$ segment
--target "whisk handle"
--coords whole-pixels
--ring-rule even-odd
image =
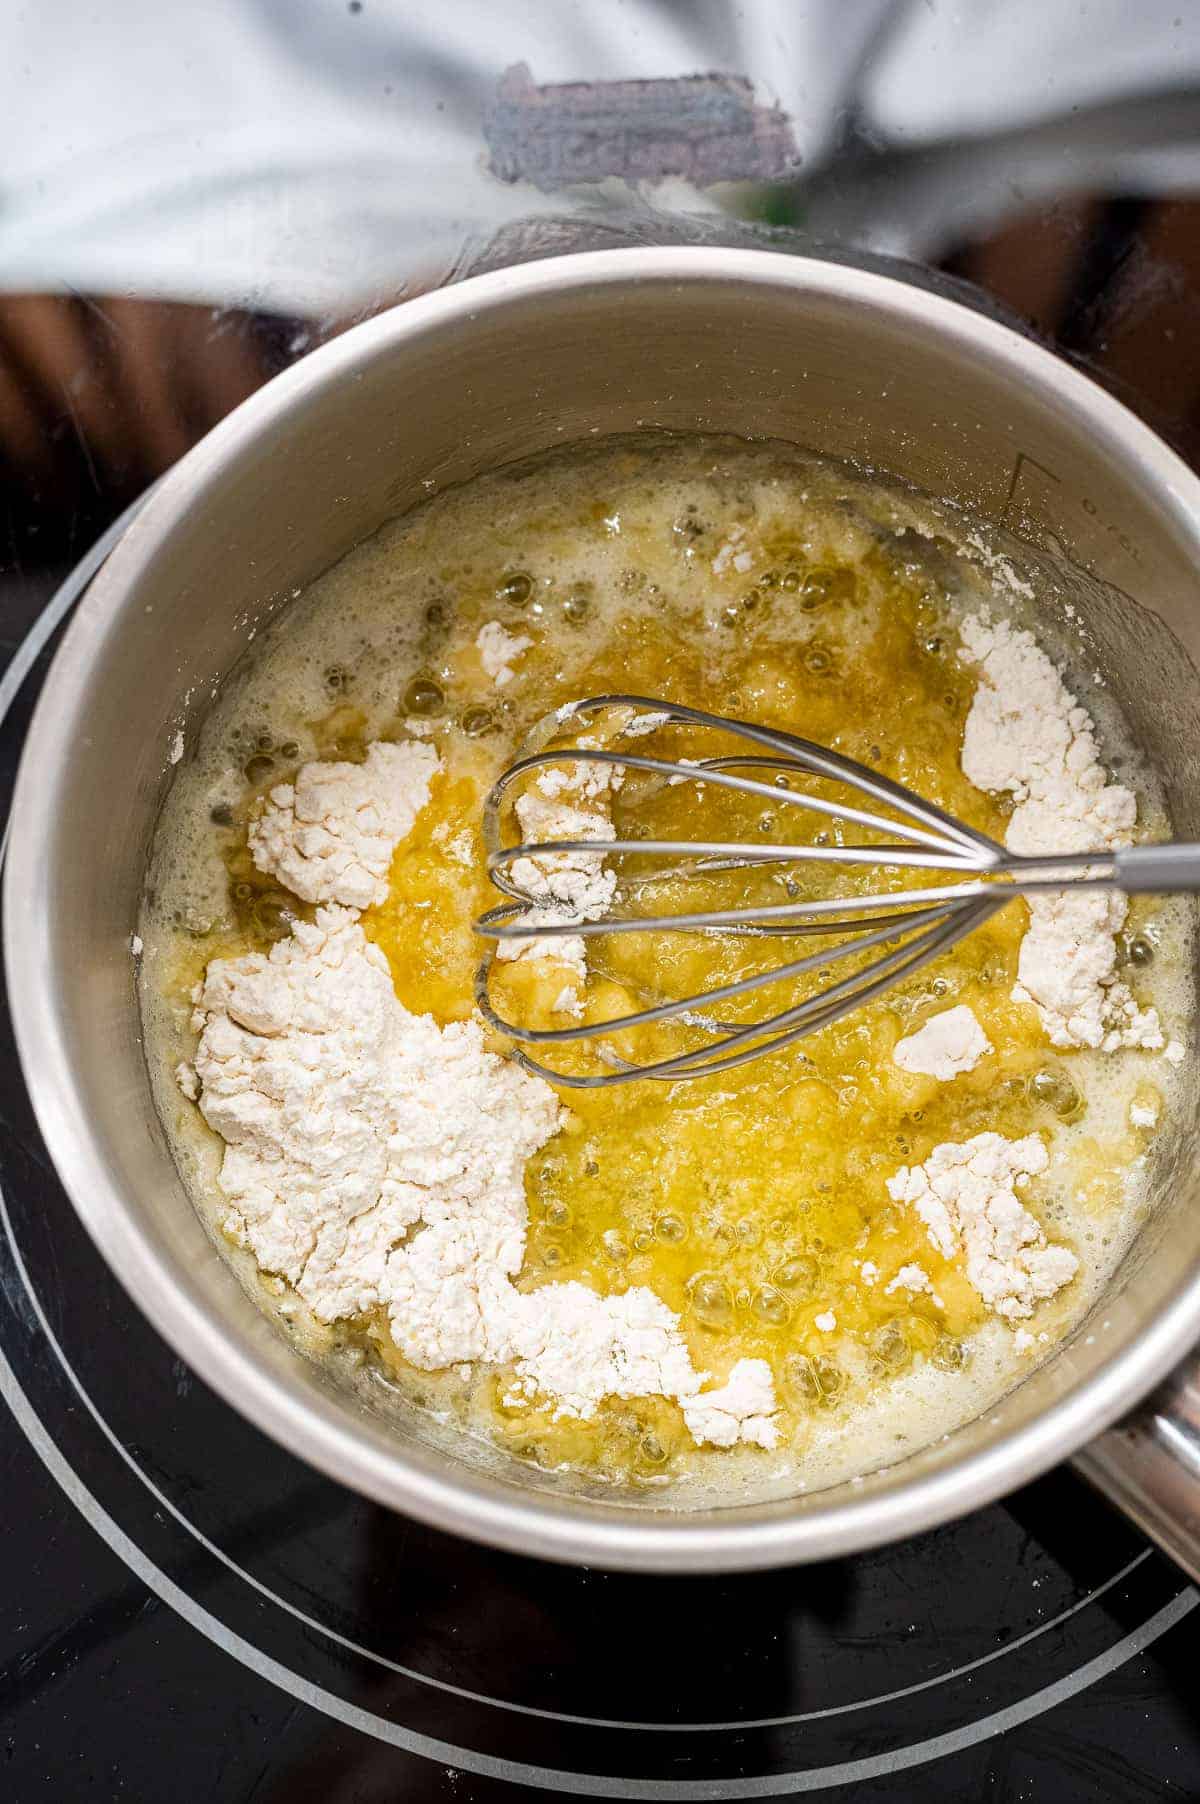
[[[1115,879],[1120,888],[1128,892],[1153,892],[1164,894],[1200,891],[1200,843],[1174,842],[1161,844],[1150,844],[1121,849],[1114,855]]]

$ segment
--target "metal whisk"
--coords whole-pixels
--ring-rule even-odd
[[[474,926],[491,943],[476,975],[476,1001],[484,1018],[515,1042],[514,1057],[528,1069],[560,1085],[588,1088],[646,1079],[669,1081],[712,1075],[778,1050],[860,1007],[942,955],[1016,897],[1071,886],[1165,893],[1200,890],[1200,844],[1168,843],[1043,856],[1020,856],[867,766],[793,735],[654,698],[612,693],[569,704],[540,721],[485,800],[483,827],[491,881],[510,901],[486,912]],[[648,932],[822,938],[822,946],[803,956],[686,996],[665,998],[610,1020],[536,1029],[501,1017],[489,992],[497,943],[581,937],[589,943],[619,934]],[[700,797],[709,785],[880,836],[879,843],[779,843],[637,837],[504,842],[505,805],[546,767],[607,767],[599,787],[624,783],[630,771],[646,773],[652,784],[690,784]],[[672,913],[647,912],[640,904],[664,881],[730,870],[815,865],[962,874],[962,882]],[[623,860],[612,901],[598,918],[584,919],[548,894],[544,874],[557,854],[585,869],[613,856]],[[751,1020],[723,1021],[714,1008],[869,954],[851,973],[822,983],[798,1002]],[[689,1029],[699,1042],[649,1062],[630,1061],[607,1042],[624,1031],[675,1021]],[[649,735],[670,727],[745,742],[699,758],[654,756],[634,748]],[[603,1072],[566,1072],[541,1062],[524,1049],[595,1041]],[[875,806],[870,811],[812,791],[814,779],[856,790]]]

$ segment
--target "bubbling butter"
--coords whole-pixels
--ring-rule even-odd
[[[181,1170],[220,1247],[311,1354],[348,1367],[374,1397],[407,1399],[523,1458],[683,1504],[825,1486],[890,1462],[977,1415],[1077,1323],[1117,1264],[1148,1204],[1154,1138],[1169,1132],[1177,1069],[1146,1051],[1052,1047],[1034,1006],[1013,994],[1026,911],[1014,904],[902,988],[767,1060],[696,1083],[563,1093],[567,1121],[525,1165],[528,1230],[517,1290],[575,1282],[604,1298],[647,1288],[678,1318],[693,1367],[724,1385],[744,1360],[771,1377],[778,1432],[759,1445],[698,1449],[677,1401],[661,1396],[610,1398],[590,1418],[565,1417],[503,1370],[476,1364],[430,1375],[406,1364],[379,1310],[323,1326],[281,1277],[262,1273],[220,1235],[219,1144],[172,1076],[194,1051],[189,994],[212,960],[270,948],[313,909],[252,855],[271,798],[310,759],[362,764],[376,743],[427,747],[428,796],[371,895],[361,926],[386,958],[399,1002],[442,1025],[470,1019],[478,946],[470,922],[494,901],[477,829],[482,796],[536,720],[569,698],[615,690],[646,693],[800,732],[900,781],[1000,840],[1010,805],[967,781],[960,752],[978,675],[959,655],[961,621],[1013,606],[987,562],[960,546],[945,510],[789,448],[700,439],[633,439],[501,471],[429,501],[352,552],[258,636],[181,765],[163,813],[140,932],[148,1057]],[[1048,1159],[1021,1196],[1050,1241],[1071,1249],[1080,1273],[1013,1334],[889,1179],[983,1133],[1041,1137]],[[565,1007],[620,1012],[648,988],[703,988],[737,973],[738,942],[637,936],[608,942],[586,978],[536,956],[496,968],[505,1004],[525,1017],[561,1026]],[[1143,949],[1121,974],[1176,1041],[1189,1037],[1188,915],[1179,903],[1134,903],[1121,944]],[[978,1032],[951,1079],[895,1051],[951,1009],[969,1010]],[[1123,754],[1144,831],[1166,830],[1160,796],[1107,714],[1101,755]],[[654,798],[655,832],[694,832],[697,798],[690,785]],[[1022,602],[1022,620],[1060,663],[1071,643]],[[735,824],[769,839],[780,823],[763,807]],[[706,827],[728,803],[705,797]]]

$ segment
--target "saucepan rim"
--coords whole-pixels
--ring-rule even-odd
[[[508,303],[629,283],[766,285],[884,313],[928,342],[933,337],[1003,367],[1079,418],[1119,465],[1138,464],[1200,563],[1200,480],[1128,410],[1078,371],[994,318],[876,271],[776,252],[718,247],[638,248],[586,252],[482,275],[402,304],[323,346],[259,391],[210,433],[169,473],[116,546],[62,641],[29,728],[13,799],[4,883],[4,956],[17,1046],[42,1135],[67,1193],[100,1252],[159,1333],[212,1388],[271,1438],[342,1484],[434,1526],[506,1549],[564,1561],[660,1572],[748,1570],[857,1552],[966,1514],[1054,1466],[1133,1407],[1186,1354],[1200,1330],[1200,1267],[1183,1272],[1172,1299],[1114,1357],[1029,1421],[999,1432],[991,1444],[879,1494],[840,1487],[828,1506],[810,1500],[798,1515],[771,1504],[693,1515],[581,1502],[418,1457],[346,1409],[259,1362],[251,1346],[183,1284],[172,1262],[141,1230],[82,1110],[54,1000],[54,945],[48,910],[29,907],[50,829],[40,792],[68,754],[58,722],[73,719],[88,687],[98,647],[173,529],[224,465],[329,386],[346,381],[391,345],[452,324],[469,331],[474,319]]]

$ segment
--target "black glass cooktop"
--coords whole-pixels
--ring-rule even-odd
[[[3,1506],[0,1523],[0,1796],[24,1804],[91,1798],[243,1804],[565,1796],[697,1800],[836,1793],[859,1799],[1123,1800],[1200,1797],[1197,1590],[1065,1469],[963,1522],[894,1548],[834,1564],[728,1579],[660,1579],[571,1570],[473,1547],[381,1510],[298,1464],[208,1391],[151,1331],[93,1250],[55,1178],[35,1126],[4,1015],[0,1018],[0,1367]],[[6,788],[66,594],[21,638],[23,591],[12,603],[2,769]]]
[[[224,413],[298,355],[378,305],[467,269],[601,243],[732,230],[803,250],[808,232],[841,255],[900,254],[971,285],[1115,390],[1194,463],[1200,462],[1200,15],[1185,5],[793,5],[563,4],[422,9],[366,0],[158,9],[166,32],[115,29],[105,9],[75,9],[66,30],[48,3],[15,10],[0,214],[0,692],[0,814],[58,621],[57,585],[116,514]],[[915,1541],[836,1564],[727,1579],[656,1579],[558,1568],[473,1547],[376,1508],[295,1462],[212,1395],[149,1329],[84,1236],[42,1147],[0,1006],[0,1583],[0,1804],[397,1804],[550,1796],[706,1800],[800,1796],[1054,1804],[1200,1799],[1199,1594],[1065,1468],[975,1516]],[[123,154],[87,153],[89,95],[115,144],[124,75],[137,86]],[[233,90],[276,129],[246,137],[226,103]]]

